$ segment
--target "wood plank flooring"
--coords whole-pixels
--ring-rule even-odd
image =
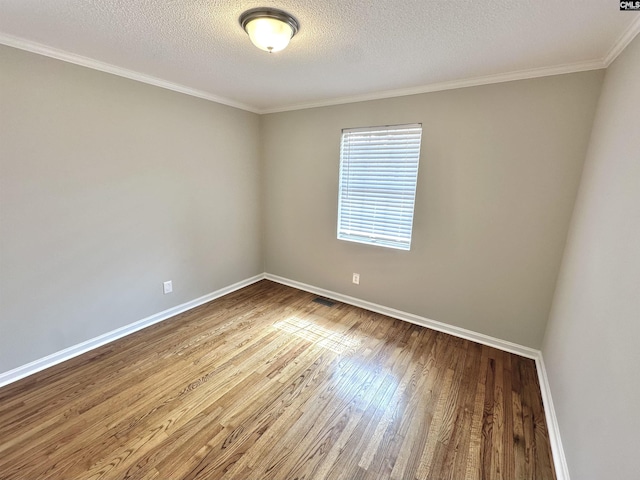
[[[331,307],[312,302],[316,296],[265,280],[8,386],[0,389],[0,479],[349,479],[555,479],[534,361],[340,303]]]

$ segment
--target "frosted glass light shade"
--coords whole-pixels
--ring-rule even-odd
[[[265,51],[272,52],[280,51],[287,47],[293,35],[293,29],[287,24],[279,20],[272,18],[263,17],[249,21],[246,26],[246,30],[253,44],[257,47]]]
[[[297,20],[289,14],[283,11],[275,9],[270,9],[256,8],[245,12],[241,15],[239,20],[241,25],[248,34],[253,44],[260,49],[270,53],[280,51],[287,47],[292,37],[296,34],[299,29],[299,24]]]

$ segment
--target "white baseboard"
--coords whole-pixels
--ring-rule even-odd
[[[269,280],[332,299],[379,313],[438,331],[469,340],[535,360],[539,356],[539,351],[531,348],[469,330],[437,321],[370,302],[313,286],[275,275],[266,273],[265,278]]]
[[[40,371],[77,356],[152,325],[160,322],[191,309],[261,280],[265,278],[265,274],[259,274],[182,304],[168,309],[83,342],[3,373],[0,373],[0,387],[14,382]]]
[[[547,426],[557,480],[570,480],[568,467],[561,440],[559,426],[552,399],[550,386],[542,354],[540,351],[538,356],[535,360],[544,408]]]
[[[559,428],[552,401],[550,389],[541,351],[476,332],[384,306],[317,287],[272,274],[266,273],[265,278],[272,281],[345,303],[356,306],[425,327],[512,353],[535,360],[547,424],[557,480],[570,480],[568,469],[560,437]]]
[[[570,480],[566,461],[560,437],[559,428],[551,396],[550,388],[541,351],[490,336],[377,304],[271,274],[263,273],[148,317],[24,365],[0,374],[0,387],[18,380],[145,328],[266,278],[272,281],[379,313],[428,328],[489,346],[535,360],[537,370],[556,473],[557,480]]]

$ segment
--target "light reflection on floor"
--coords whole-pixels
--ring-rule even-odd
[[[349,349],[355,348],[362,344],[360,340],[346,337],[342,333],[336,332],[316,324],[310,321],[300,319],[296,317],[290,317],[285,320],[275,323],[274,327],[308,341],[339,354],[343,353]]]

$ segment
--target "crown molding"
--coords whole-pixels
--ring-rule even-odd
[[[0,33],[0,43],[12,47],[134,80],[232,107],[258,114],[266,114],[337,105],[405,96],[513,81],[594,70],[607,68],[636,36],[640,31],[640,16],[637,16],[620,36],[612,47],[602,59],[511,72],[435,83],[414,87],[382,91],[359,95],[339,97],[315,102],[306,102],[264,109],[175,83],[55,48],[8,34]]]
[[[602,61],[607,68],[640,32],[640,15],[636,15],[634,19],[626,30],[621,35],[617,40]]]
[[[0,33],[0,44],[38,54],[70,63],[115,75],[177,92],[211,101],[254,113],[260,112],[254,107],[203,91],[195,89],[145,74],[86,57],[11,35]]]
[[[436,83],[415,87],[391,90],[360,95],[341,97],[323,101],[296,104],[268,109],[261,109],[257,113],[266,114],[336,105],[389,98],[427,93],[455,89],[521,80],[601,69],[606,68],[603,60],[596,60],[555,66],[516,71],[505,73]]]

